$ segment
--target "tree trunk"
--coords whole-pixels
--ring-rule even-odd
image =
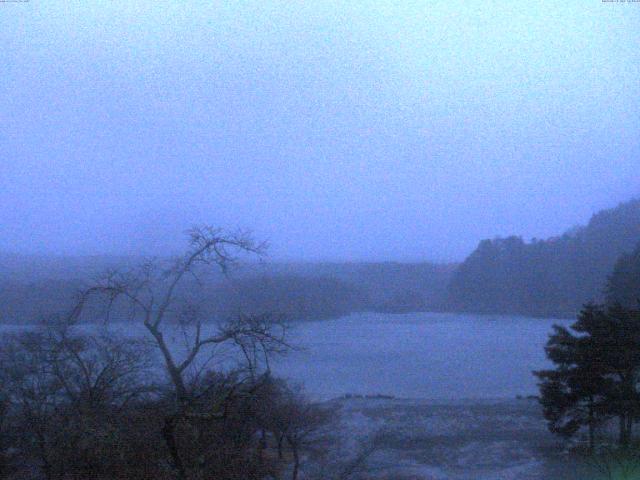
[[[292,474],[292,480],[297,480],[299,471],[300,460],[299,455],[297,444],[291,438],[287,437],[287,440],[291,448],[294,461],[293,469]]]
[[[628,416],[625,414],[620,414],[619,419],[620,423],[619,442],[620,446],[626,447],[629,443],[629,431]]]
[[[589,433],[589,451],[593,453],[594,445],[594,437],[595,423],[593,407],[593,402],[591,399],[589,406],[589,421],[588,425]]]
[[[283,443],[284,437],[283,435],[279,435],[277,441],[278,456],[279,460],[282,460],[283,458]]]
[[[54,477],[53,473],[53,469],[48,457],[47,452],[46,440],[41,432],[37,431],[36,434],[36,439],[38,444],[39,450],[39,456],[42,463],[42,470],[44,474],[46,480],[52,480]]]
[[[170,416],[165,417],[164,425],[162,429],[162,434],[170,454],[174,469],[176,470],[179,480],[187,480],[186,471],[178,450],[177,444],[175,438],[175,423],[176,417]]]
[[[266,434],[264,429],[261,429],[260,438],[258,442],[257,450],[258,458],[260,465],[262,465],[264,461],[264,451],[267,447]]]
[[[180,407],[184,406],[188,400],[187,390],[181,372],[176,365],[162,334],[158,329],[151,325],[145,325],[154,338],[165,360],[165,365],[170,378],[174,386],[177,402]]]

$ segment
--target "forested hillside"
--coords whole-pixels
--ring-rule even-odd
[[[625,308],[631,309],[640,307],[640,241],[634,251],[628,254],[624,254],[618,259],[608,280],[606,291],[606,300],[609,305],[619,305]]]
[[[526,242],[516,236],[481,241],[478,247],[456,270],[449,285],[445,307],[457,311],[545,316],[573,316],[586,301],[603,301],[605,292],[604,287],[620,255],[631,252],[640,240],[640,198],[594,214],[587,226],[572,230],[559,237],[538,241]]]

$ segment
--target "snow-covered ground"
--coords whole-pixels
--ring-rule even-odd
[[[363,439],[377,435],[377,449],[367,462],[372,478],[443,480],[572,480],[594,478],[593,473],[577,454],[567,453],[564,444],[547,432],[536,400],[478,400],[441,402],[420,400],[382,399],[343,399],[330,401],[341,411],[343,435]]]

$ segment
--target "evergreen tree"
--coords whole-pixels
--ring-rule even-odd
[[[640,311],[617,306],[607,307],[589,304],[584,307],[570,331],[564,327],[554,326],[554,332],[550,337],[546,347],[547,356],[555,365],[555,369],[534,372],[540,379],[541,404],[551,432],[570,437],[586,426],[589,432],[590,448],[594,442],[594,429],[598,423],[612,416],[619,417],[619,443],[626,446],[631,440],[633,423],[640,415],[640,398],[637,387],[638,375],[640,371]]]
[[[608,382],[606,369],[602,363],[591,339],[587,336],[576,336],[564,327],[554,325],[554,332],[550,337],[545,349],[548,357],[557,367],[553,370],[546,370],[534,372],[540,380],[540,400],[549,431],[567,438],[571,437],[583,427],[588,427],[589,449],[594,447],[595,427],[609,415],[605,406]],[[595,306],[587,305],[582,312],[580,318],[595,316],[600,314]]]
[[[640,372],[640,311],[623,307],[619,305],[600,307],[598,315],[581,319],[574,327],[578,332],[583,332],[591,337],[594,350],[607,373],[606,405],[609,413],[618,417],[620,422],[619,437],[620,444],[627,445],[631,440],[633,424],[640,414],[640,396],[638,392],[638,376]]]

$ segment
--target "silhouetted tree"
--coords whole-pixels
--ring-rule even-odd
[[[18,334],[4,338],[0,349],[1,377],[7,399],[8,415],[15,432],[12,447],[20,451],[23,463],[39,467],[46,479],[62,478],[66,475],[100,478],[134,477],[129,466],[136,464],[132,457],[144,453],[131,448],[130,414],[132,405],[140,400],[154,388],[149,382],[149,357],[142,341],[114,336],[92,336],[73,331],[65,326]]]
[[[104,279],[83,292],[71,317],[79,318],[86,303],[96,296],[106,298],[110,306],[119,301],[128,306],[132,318],[141,321],[161,355],[173,390],[172,401],[167,401],[162,434],[171,458],[171,463],[180,479],[201,478],[207,472],[208,478],[223,478],[221,473],[213,474],[213,463],[227,464],[230,477],[239,473],[229,466],[235,462],[231,456],[225,459],[203,453],[196,459],[191,453],[206,445],[210,454],[218,443],[211,440],[215,422],[230,422],[233,407],[238,407],[238,398],[249,399],[260,383],[257,378],[255,361],[259,361],[268,369],[269,356],[286,352],[290,346],[285,342],[286,326],[281,316],[266,312],[261,314],[238,314],[221,323],[210,323],[199,307],[200,299],[197,294],[207,267],[213,267],[225,273],[241,254],[262,254],[265,245],[256,243],[247,233],[229,234],[210,227],[200,227],[189,231],[189,246],[186,253],[168,266],[156,261],[148,261],[129,271],[108,273]],[[252,349],[250,373],[236,378],[237,384],[221,391],[217,383],[204,387],[221,393],[204,404],[195,392],[203,389],[190,387],[190,377],[194,375],[200,378],[218,378],[210,375],[200,375],[211,360],[212,348],[221,345],[234,346],[246,356],[248,346]],[[252,415],[237,415],[238,422],[227,425],[227,431],[239,428],[234,439],[246,439],[243,449],[251,446]],[[167,330],[175,327],[180,328],[185,349],[181,353],[171,349],[165,334]],[[240,454],[238,466],[248,466]],[[235,450],[218,450],[231,452],[242,451],[237,444]]]
[[[12,427],[10,424],[10,405],[11,405],[7,382],[5,375],[0,374],[0,478],[4,478],[10,468],[10,455],[8,451],[10,447],[12,434],[11,435]],[[0,364],[0,368],[4,368],[4,366]]]
[[[557,367],[553,370],[546,370],[535,372],[540,380],[540,400],[550,431],[567,438],[572,436],[584,426],[588,428],[589,448],[593,449],[595,428],[603,415],[602,405],[606,389],[606,374],[589,337],[578,337],[563,327],[555,325],[545,348],[547,356]],[[579,317],[579,322],[586,317],[599,314],[594,306],[586,306]]]
[[[176,411],[174,385],[156,383],[157,371],[146,354],[148,342],[120,337],[110,330],[108,335],[81,333],[80,328],[64,326],[5,336],[0,344],[0,406],[1,478],[25,478],[29,471],[38,472],[48,480],[65,480],[69,478],[90,478],[98,480],[172,479],[176,477],[169,462],[178,458],[186,476],[200,480],[274,479],[295,478],[311,452],[322,451],[327,444],[319,433],[333,417],[328,409],[310,403],[299,393],[264,371],[257,340],[243,344],[247,364],[231,371],[196,370],[184,380],[189,401],[187,412]],[[171,432],[166,432],[168,415],[172,415]]]
[[[638,311],[590,304],[584,307],[577,320],[571,327],[572,332],[565,328],[556,325],[546,347],[547,356],[555,365],[556,369],[534,372],[540,379],[541,405],[550,430],[566,437],[572,436],[584,426],[588,427],[590,448],[594,446],[594,429],[599,422],[611,416],[616,416],[620,419],[619,443],[626,446],[631,438],[633,422],[638,417],[640,404],[636,386],[640,365],[640,316]]]
[[[607,405],[608,411],[618,417],[620,422],[620,441],[621,445],[627,445],[631,440],[633,424],[640,413],[640,397],[637,390],[638,378],[640,371],[640,312],[636,309],[627,309],[618,305],[601,308],[604,313],[587,319],[579,327],[579,331],[590,335],[608,374]]]

